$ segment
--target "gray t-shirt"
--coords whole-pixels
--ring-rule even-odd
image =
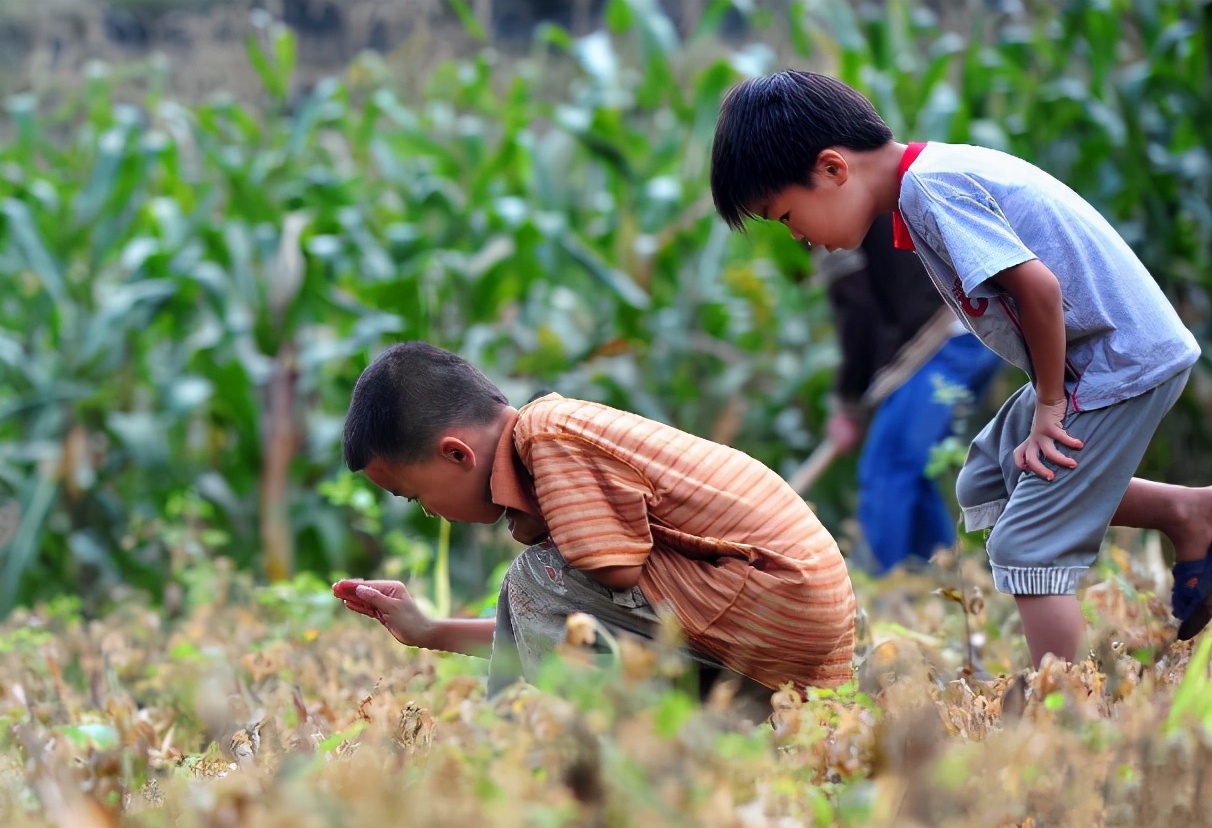
[[[1099,409],[1146,392],[1198,361],[1199,347],[1151,275],[1111,225],[1074,191],[1039,168],[1013,156],[985,148],[931,142],[904,174],[898,205],[918,253],[933,281],[966,326],[1001,357],[1032,374],[1014,300],[989,278],[1020,263],[1039,258],[1056,276],[1061,287],[1067,343],[1066,388],[1074,409]]]

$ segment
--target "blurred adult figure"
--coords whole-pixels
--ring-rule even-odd
[[[935,481],[925,474],[932,448],[953,433],[957,404],[979,400],[1002,361],[964,328],[940,296],[915,253],[894,249],[891,215],[879,216],[858,250],[828,253],[819,258],[838,332],[841,357],[826,432],[836,451],[845,454],[862,445],[858,468],[859,497],[858,520],[873,559],[872,568],[879,575],[902,563],[927,561],[937,548],[955,543],[955,521]]]

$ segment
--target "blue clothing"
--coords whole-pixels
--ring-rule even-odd
[[[1195,364],[1201,350],[1151,275],[1111,225],[1091,206],[1066,185],[1030,163],[1001,152],[973,146],[928,143],[902,179],[899,208],[916,249],[933,281],[967,328],[1008,361],[1029,372],[1033,372],[1014,301],[990,277],[1014,266],[1037,258],[1055,274],[1061,287],[1066,337],[1066,388],[1073,411],[1102,408],[1141,395]]]
[[[954,405],[935,398],[939,383],[966,388],[978,400],[1001,363],[1001,359],[970,334],[953,337],[940,350],[879,406],[871,423],[859,462],[859,497],[858,518],[869,547],[884,572],[912,556],[927,559],[941,546],[951,547],[955,539],[955,522],[935,482],[924,474],[932,448],[952,433]]]

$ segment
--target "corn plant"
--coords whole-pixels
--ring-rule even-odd
[[[0,359],[1,371],[0,482],[20,506],[20,526],[5,550],[0,610],[71,584],[96,597],[123,580],[159,593],[191,555],[225,554],[278,580],[299,568],[364,572],[394,553],[350,528],[350,511],[317,489],[340,469],[340,424],[353,380],[374,350],[397,338],[424,338],[469,355],[522,403],[539,385],[606,401],[750,446],[775,464],[809,438],[792,403],[805,381],[827,382],[828,355],[803,358],[826,333],[816,298],[783,280],[780,270],[808,268],[804,253],[780,233],[731,237],[717,226],[704,193],[708,142],[719,93],[739,76],[727,57],[694,66],[655,3],[619,2],[610,11],[614,30],[576,39],[552,28],[515,72],[503,75],[491,52],[441,66],[418,98],[405,98],[372,57],[299,96],[293,95],[294,42],[288,30],[268,26],[249,41],[249,56],[266,89],[260,108],[221,95],[190,105],[166,97],[162,64],[128,82],[99,68],[70,103],[55,114],[28,95],[11,99],[0,196]],[[481,535],[456,531],[450,576],[458,584],[478,583],[503,550],[481,552]],[[171,502],[207,503],[189,512],[194,532],[164,532]],[[426,538],[436,531],[400,505],[391,520]],[[573,80],[553,90],[543,73],[559,69]],[[643,76],[622,68],[633,50],[645,63]]]
[[[750,43],[727,47],[705,36],[732,3],[705,3],[699,33],[684,41],[655,1],[610,0],[603,30],[581,37],[547,26],[522,58],[506,58],[490,47],[403,84],[381,57],[363,55],[342,75],[300,90],[291,33],[269,24],[249,40],[249,58],[265,89],[260,100],[176,101],[165,93],[169,61],[120,72],[97,68],[57,107],[26,93],[5,101],[0,178],[0,494],[18,526],[1,534],[0,609],[69,587],[97,600],[122,581],[161,594],[192,559],[222,554],[275,580],[301,570],[370,574],[405,558],[416,577],[432,577],[415,550],[438,548],[438,529],[404,504],[385,504],[382,525],[392,542],[364,530],[350,502],[324,494],[341,479],[339,434],[352,383],[372,354],[390,341],[420,337],[460,352],[485,369],[520,404],[540,387],[610,403],[737,446],[784,472],[812,448],[836,357],[826,301],[809,279],[812,261],[780,228],[755,225],[747,235],[728,234],[713,215],[707,181],[710,141],[720,96],[739,77],[779,68],[766,39],[788,38],[803,55],[869,92],[901,135],[1002,145],[1057,172],[1113,218],[1208,342],[1208,2],[1077,3],[1014,17],[973,17],[965,38],[906,0],[889,0],[880,16],[834,3],[793,3],[790,12],[753,12]],[[452,603],[465,602],[510,552],[495,536],[455,526],[449,539]],[[1206,426],[1197,400],[1190,394],[1151,463],[1195,476],[1207,474]],[[816,490],[821,515],[834,527],[847,515],[851,484],[836,474]]]

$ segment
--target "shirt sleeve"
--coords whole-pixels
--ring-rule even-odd
[[[991,277],[1009,268],[1037,258],[1018,236],[996,200],[980,183],[966,175],[912,175],[911,169],[902,186],[901,209],[906,222],[917,229],[934,251],[949,264],[958,277],[967,296],[992,298],[1000,294],[996,286],[987,282]]]
[[[653,544],[647,508],[654,495],[651,484],[636,468],[583,438],[573,435],[544,434],[532,438],[525,458],[533,478],[538,504],[553,541],[566,561],[575,569],[590,570],[616,566],[640,566],[646,562]]]

